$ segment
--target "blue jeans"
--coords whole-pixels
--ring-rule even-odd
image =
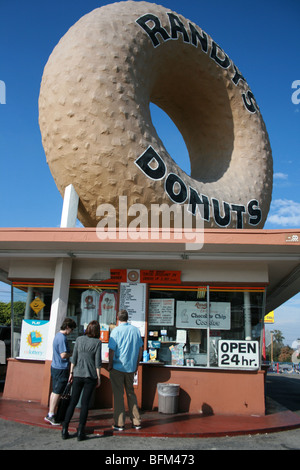
[[[67,410],[64,422],[65,425],[68,425],[73,415],[76,406],[80,398],[81,393],[83,389],[81,401],[81,406],[79,424],[80,427],[84,427],[87,420],[90,400],[97,383],[97,379],[80,377],[74,377],[73,379],[71,399]]]

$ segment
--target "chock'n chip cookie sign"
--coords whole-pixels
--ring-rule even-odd
[[[63,194],[66,185],[73,184],[80,198],[79,218],[85,226],[97,226],[100,216],[99,205],[110,204],[118,212],[120,197],[126,196],[129,208],[141,203],[148,209],[150,221],[152,205],[180,205],[195,217],[200,215],[205,227],[260,228],[264,225],[271,201],[273,168],[269,140],[258,105],[244,77],[220,46],[198,26],[178,14],[152,3],[127,1],[104,6],[84,16],[68,31],[55,48],[46,64],[41,85],[39,104],[39,119],[43,143],[48,163],[59,190]],[[149,107],[151,101],[163,109],[178,127],[185,141],[190,157],[191,175],[186,174],[173,160],[165,148],[152,123]]]

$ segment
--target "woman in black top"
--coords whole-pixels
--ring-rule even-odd
[[[70,403],[67,410],[62,430],[62,438],[65,439],[69,438],[68,426],[80,397],[82,390],[81,407],[79,425],[77,432],[77,437],[79,441],[85,439],[85,426],[87,419],[90,400],[94,389],[100,387],[101,355],[100,326],[97,321],[91,321],[85,331],[85,335],[77,338],[71,360],[71,364],[69,380],[72,384],[72,393]]]

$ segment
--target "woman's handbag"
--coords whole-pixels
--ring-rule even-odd
[[[55,419],[57,423],[62,423],[64,420],[66,413],[71,397],[71,387],[72,385],[69,381],[64,391],[60,398],[57,409],[56,417]]]

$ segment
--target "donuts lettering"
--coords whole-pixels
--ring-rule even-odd
[[[62,195],[66,186],[72,183],[80,199],[78,218],[86,226],[96,227],[101,217],[98,208],[108,203],[115,208],[117,220],[120,197],[128,196],[128,207],[138,203],[147,206],[150,222],[152,205],[176,204],[183,207],[195,217],[200,214],[205,227],[238,228],[262,228],[266,219],[271,201],[273,170],[271,150],[267,133],[258,105],[244,77],[220,46],[197,25],[164,7],[146,2],[126,1],[103,6],[82,17],[61,39],[48,59],[42,78],[39,101],[39,121],[43,144],[48,164],[57,186]],[[190,156],[191,176],[184,172],[174,161],[159,137],[151,119],[150,101],[162,108],[174,122],[184,138]]]
[[[173,173],[169,173],[166,178],[165,185],[165,191],[172,202],[182,204],[187,202],[189,212],[196,216],[198,206],[202,208],[201,215],[204,221],[209,222],[211,216],[210,209],[211,204],[208,197],[204,195],[199,195],[196,189],[189,187],[189,192],[183,180]],[[213,216],[216,223],[219,227],[225,227],[230,225],[231,213],[236,211],[236,228],[243,229],[243,214],[248,212],[249,220],[249,224],[254,226],[259,224],[261,220],[262,214],[257,200],[250,200],[246,207],[243,205],[223,203],[223,208],[224,216],[221,215],[221,210],[219,200],[212,198]],[[166,176],[166,166],[161,158],[153,148],[149,147],[146,152],[139,157],[135,162],[138,167],[152,180],[160,180]],[[154,160],[158,166],[154,169],[149,164]],[[179,189],[175,192],[174,188],[177,183]]]
[[[203,52],[208,54],[208,49],[209,43],[207,34],[201,29],[196,27],[190,22],[188,23],[189,29],[189,34],[179,17],[173,13],[167,13],[169,20],[170,36],[167,31],[167,30],[162,27],[159,18],[156,16],[151,14],[147,14],[137,19],[136,22],[145,30],[152,42],[154,47],[160,46],[159,36],[165,41],[172,39],[178,40],[180,34],[181,34],[184,42],[191,44],[196,47],[200,45]],[[222,68],[227,69],[231,66],[231,61],[228,56],[220,47],[216,42],[212,40],[209,57],[217,63]],[[255,98],[251,90],[247,90],[247,92],[242,94],[243,103],[248,111],[252,113],[256,112]],[[240,80],[246,81],[239,71],[236,66],[232,63],[234,73],[231,79],[234,84],[237,86]],[[155,24],[152,28],[148,26],[148,22],[152,22]]]

